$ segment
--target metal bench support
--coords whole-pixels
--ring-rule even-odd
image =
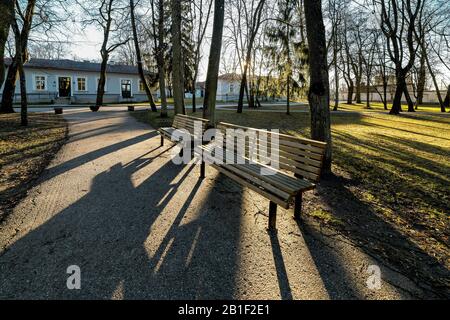
[[[205,177],[205,163],[203,158],[202,157],[200,168],[200,179],[204,179]]]
[[[274,202],[270,201],[269,206],[269,222],[268,229],[271,230],[275,230],[276,228],[276,222],[277,204]]]
[[[299,193],[299,194],[295,196],[294,211],[294,219],[298,219],[297,220],[301,218],[302,202],[302,193]]]

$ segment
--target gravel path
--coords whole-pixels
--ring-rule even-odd
[[[277,235],[266,232],[268,201],[219,174],[213,168],[207,168],[207,179],[198,181],[199,169],[196,165],[178,166],[171,162],[169,144],[160,149],[158,135],[145,124],[138,123],[124,111],[106,108],[97,114],[83,110],[68,110],[65,115],[69,122],[70,138],[41,177],[38,184],[18,206],[0,228],[0,298],[65,299],[155,299],[234,299],[375,299],[420,297],[422,293],[404,277],[369,257],[341,236],[332,234],[310,221],[298,225],[292,218],[292,211],[279,210]],[[81,290],[68,290],[66,268],[75,264],[81,268]],[[369,289],[367,284],[369,264],[381,267],[382,285],[378,290]]]

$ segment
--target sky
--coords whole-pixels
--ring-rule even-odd
[[[68,43],[66,58],[77,60],[95,60],[100,61],[100,51],[103,38],[103,33],[93,25],[82,28],[81,23],[75,21],[71,29],[71,36],[68,40],[69,44]],[[209,40],[212,29],[211,27],[212,19],[210,21],[210,26],[207,31],[202,48],[202,59],[200,63],[199,70],[198,81],[205,81],[206,76],[209,48]]]

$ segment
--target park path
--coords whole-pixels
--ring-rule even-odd
[[[338,235],[327,234],[325,230],[311,223],[299,226],[292,218],[292,211],[279,210],[278,233],[269,235],[266,230],[268,201],[219,174],[213,168],[207,168],[207,178],[200,182],[198,166],[192,165],[177,166],[170,161],[170,145],[160,148],[157,133],[146,125],[136,121],[123,110],[105,108],[96,114],[83,109],[67,111],[65,116],[69,123],[69,139],[40,178],[37,184],[0,227],[0,298],[127,299],[141,298],[146,299],[274,299],[409,298],[419,292],[408,280],[370,257]],[[379,265],[382,273],[382,289],[374,290],[367,288],[368,265]],[[80,266],[81,273],[81,290],[68,290],[66,269],[72,265]]]

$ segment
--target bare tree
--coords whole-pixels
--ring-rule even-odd
[[[103,36],[100,52],[101,58],[101,62],[99,79],[97,87],[96,105],[89,108],[94,112],[98,111],[103,104],[106,80],[106,72],[109,58],[111,53],[119,47],[131,40],[126,29],[128,12],[128,3],[122,0],[101,0],[93,1],[85,0],[83,1],[78,1],[83,12],[86,17],[83,21],[83,25],[93,25],[102,30]]]
[[[203,107],[203,118],[209,119],[211,125],[215,125],[215,108],[218,77],[222,45],[222,41],[224,21],[224,0],[214,0],[214,15],[213,30],[210,50],[207,75],[205,86],[205,95]]]
[[[8,69],[7,75],[3,90],[0,112],[9,113],[14,112],[13,103],[17,79],[19,75],[19,63],[22,62],[22,65],[28,58],[28,54],[27,49],[30,31],[32,27],[34,11],[36,6],[36,0],[28,0],[24,14],[16,1],[16,11],[21,20],[20,39],[19,50],[17,50],[17,36],[15,37],[16,49],[15,55]],[[19,28],[16,17],[12,22],[15,27]]]
[[[389,56],[395,67],[396,85],[396,89],[390,114],[398,114],[401,110],[401,99],[404,94],[408,104],[408,112],[414,112],[414,105],[408,91],[406,80],[408,73],[413,66],[417,53],[418,45],[415,44],[414,38],[416,22],[421,20],[424,4],[424,0],[418,0],[413,2],[412,0],[373,0],[374,5],[379,8],[379,12],[381,24],[381,29],[386,38],[388,51]],[[404,46],[408,47],[405,53]]]
[[[155,103],[146,78],[144,72],[141,52],[137,33],[135,13],[135,5],[134,0],[130,0],[130,10],[131,24],[134,42],[136,60],[138,68],[139,75],[150,104],[152,112],[157,112],[156,104]]]
[[[8,38],[10,27],[14,19],[14,5],[15,1],[7,0],[0,0],[0,13],[1,11],[3,16],[0,20],[0,88],[5,80],[5,63],[4,59],[5,53],[5,48]]]
[[[196,84],[199,72],[199,67],[202,56],[201,51],[208,25],[212,9],[213,0],[200,0],[198,1],[192,1],[192,7],[191,11],[193,16],[192,18],[196,23],[195,38],[194,61],[193,87],[192,106],[192,112],[196,112]]]
[[[152,24],[153,34],[156,35],[157,33],[157,40],[155,39],[155,43],[156,57],[158,70],[159,88],[160,92],[161,108],[160,114],[163,119],[168,116],[167,109],[166,84],[165,65],[164,55],[166,47],[165,40],[165,31],[164,24],[165,18],[164,13],[164,0],[158,0],[158,2],[155,6],[155,0],[151,0],[152,14]],[[156,8],[158,13],[156,20]]]
[[[306,26],[309,51],[310,56],[309,60],[310,66],[309,70],[310,74],[310,87],[308,97],[311,113],[311,138],[326,142],[327,146],[323,163],[322,172],[322,176],[331,173],[332,148],[331,141],[330,113],[329,102],[329,81],[327,59],[327,52],[325,32],[322,11],[322,3],[318,0],[305,0],[304,3]]]
[[[181,6],[181,0],[172,0],[171,11],[172,15],[172,75],[173,88],[175,111],[175,114],[180,113],[185,113],[184,96],[184,62],[182,48],[182,42],[181,25],[182,21],[181,14],[182,9]]]
[[[263,22],[262,15],[266,0],[251,0],[248,4],[246,0],[237,0],[231,3],[235,7],[233,11],[230,12],[229,17],[230,23],[233,30],[234,41],[235,43],[241,65],[241,83],[239,89],[239,96],[237,112],[241,114],[244,103],[244,96],[246,89],[248,94],[248,71],[250,67],[256,37],[260,29]]]

